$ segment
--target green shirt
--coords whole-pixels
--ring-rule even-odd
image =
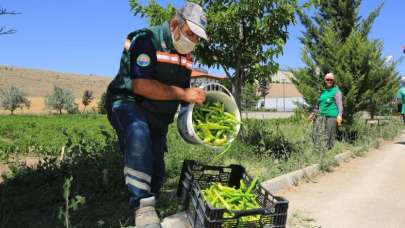
[[[398,90],[396,98],[398,98],[396,99],[402,101],[402,105],[401,114],[405,114],[405,86],[402,87]]]
[[[333,87],[326,89],[323,90],[318,100],[319,104],[320,114],[321,116],[332,117],[337,117],[337,116],[342,114],[338,107],[338,105],[336,99],[338,93],[341,94],[340,90],[337,86],[333,86]]]
[[[132,40],[129,51],[124,49],[122,53],[119,72],[107,88],[107,109],[111,109],[113,102],[120,102],[124,101],[135,102],[145,110],[148,115],[166,129],[168,124],[172,122],[180,102],[176,100],[166,101],[152,100],[133,93],[132,84],[132,80],[139,79],[148,79],[155,80],[167,85],[177,86],[183,88],[188,88],[190,84],[192,65],[192,54],[182,55],[176,52],[173,45],[168,22],[162,25],[136,31],[129,34],[128,39]]]

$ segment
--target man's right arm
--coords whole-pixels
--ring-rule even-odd
[[[133,79],[132,84],[133,92],[139,95],[149,99],[156,100],[180,100],[189,103],[195,103],[200,104],[204,102],[205,98],[205,92],[200,88],[188,88],[184,89],[179,87],[166,85],[156,80],[150,79]]]
[[[130,60],[131,66],[130,71],[132,82],[132,91],[136,94],[152,100],[178,100],[190,103],[195,103],[200,104],[204,102],[205,98],[205,92],[199,88],[188,88],[184,89],[179,87],[164,84],[154,79],[153,75],[156,74],[156,66],[157,62],[156,55],[156,50],[153,45],[150,35],[146,34],[142,34],[133,41],[130,46]]]

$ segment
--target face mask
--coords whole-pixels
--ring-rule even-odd
[[[193,51],[194,48],[196,44],[188,39],[181,31],[179,27],[176,28],[179,29],[180,34],[180,38],[176,41],[172,31],[172,36],[173,44],[177,52],[178,52],[181,54],[187,54]]]

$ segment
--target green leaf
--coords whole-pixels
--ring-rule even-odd
[[[278,64],[273,58],[282,54],[285,43],[288,37],[287,26],[295,22],[295,15],[300,9],[297,4],[297,0],[269,0],[243,1],[205,0],[192,2],[200,3],[207,14],[208,20],[207,31],[209,38],[209,42],[204,41],[199,44],[193,54],[198,63],[206,66],[213,67],[222,68],[231,79],[234,93],[239,106],[241,103],[241,95],[242,87],[247,83],[251,83],[256,79],[262,79],[267,77],[278,70]],[[170,19],[174,12],[174,8],[170,5],[165,8],[151,0],[144,6],[139,4],[138,0],[130,0],[129,3],[135,15],[140,15],[147,18],[150,25],[156,25]]]
[[[309,105],[313,106],[317,104],[317,99],[324,86],[323,78],[326,73],[331,72],[335,74],[337,84],[343,93],[344,114],[345,122],[351,124],[354,114],[360,111],[368,111],[373,114],[392,100],[398,87],[395,66],[390,68],[384,67],[384,57],[382,51],[383,43],[379,40],[370,39],[368,35],[374,21],[381,10],[381,5],[364,19],[359,16],[360,0],[352,1],[331,0],[331,1],[309,2],[317,6],[312,18],[300,13],[301,20],[306,30],[300,39],[303,45],[301,58],[306,66],[294,71],[294,76],[293,82]],[[316,75],[317,67],[320,73]]]

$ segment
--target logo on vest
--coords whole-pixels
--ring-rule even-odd
[[[142,67],[146,67],[150,65],[150,61],[151,61],[149,56],[146,54],[140,54],[137,59],[137,64]]]

